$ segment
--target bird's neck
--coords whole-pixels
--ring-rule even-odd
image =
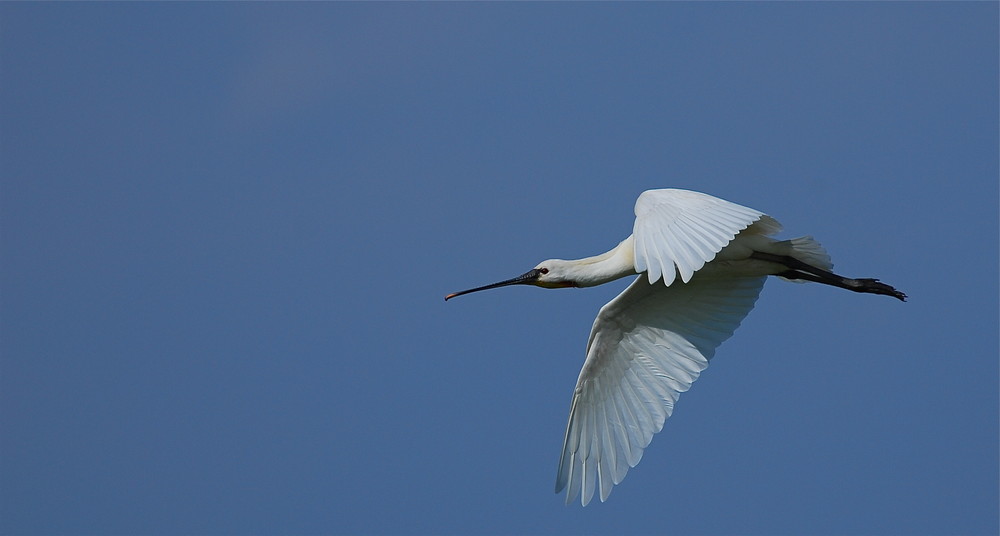
[[[596,256],[570,261],[568,271],[578,287],[587,287],[599,285],[630,275],[636,274],[634,266],[634,254],[633,237],[629,236],[610,251]]]

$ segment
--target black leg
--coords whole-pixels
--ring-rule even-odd
[[[906,302],[907,295],[882,282],[877,279],[867,278],[856,279],[844,277],[815,267],[793,257],[777,255],[761,252],[753,252],[750,258],[780,264],[790,269],[777,275],[785,278],[809,281],[825,284],[861,293],[870,293],[891,296]]]

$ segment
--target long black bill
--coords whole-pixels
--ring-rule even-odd
[[[523,274],[511,279],[488,285],[459,292],[450,294],[445,297],[445,301],[458,296],[474,292],[512,285],[523,284],[530,284],[536,281],[542,273],[537,269],[533,269]]]

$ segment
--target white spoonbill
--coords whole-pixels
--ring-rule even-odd
[[[584,361],[573,395],[556,482],[556,494],[567,488],[567,504],[579,494],[585,507],[599,488],[602,503],[640,459],[654,434],[660,431],[680,394],[688,390],[724,340],[728,339],[754,305],[768,274],[796,281],[812,281],[864,293],[888,295],[904,301],[907,295],[875,279],[852,279],[833,274],[830,256],[811,236],[781,241],[769,237],[782,229],[777,221],[761,212],[702,193],[677,189],[643,191],[636,202],[633,234],[604,254],[577,260],[548,259],[516,278],[448,295],[445,300],[468,293],[510,285],[525,284],[547,288],[590,287],[640,273],[628,288],[601,308],[592,328]]]

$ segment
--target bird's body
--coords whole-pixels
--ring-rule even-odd
[[[653,435],[661,429],[680,393],[687,390],[714,354],[715,348],[729,337],[752,308],[768,274],[792,280],[819,282],[859,292],[889,295],[905,301],[904,294],[874,279],[850,279],[831,273],[832,264],[825,250],[811,236],[780,241],[770,236],[782,229],[776,220],[760,212],[701,193],[673,188],[643,192],[636,202],[633,234],[604,254],[576,260],[548,259],[517,278],[449,295],[446,300],[462,294],[515,284],[531,284],[547,288],[588,287],[639,274],[628,288],[601,309],[591,331],[586,359],[574,391],[555,491],[567,490],[567,503],[579,494],[585,506],[599,489],[602,502],[638,461]]]

